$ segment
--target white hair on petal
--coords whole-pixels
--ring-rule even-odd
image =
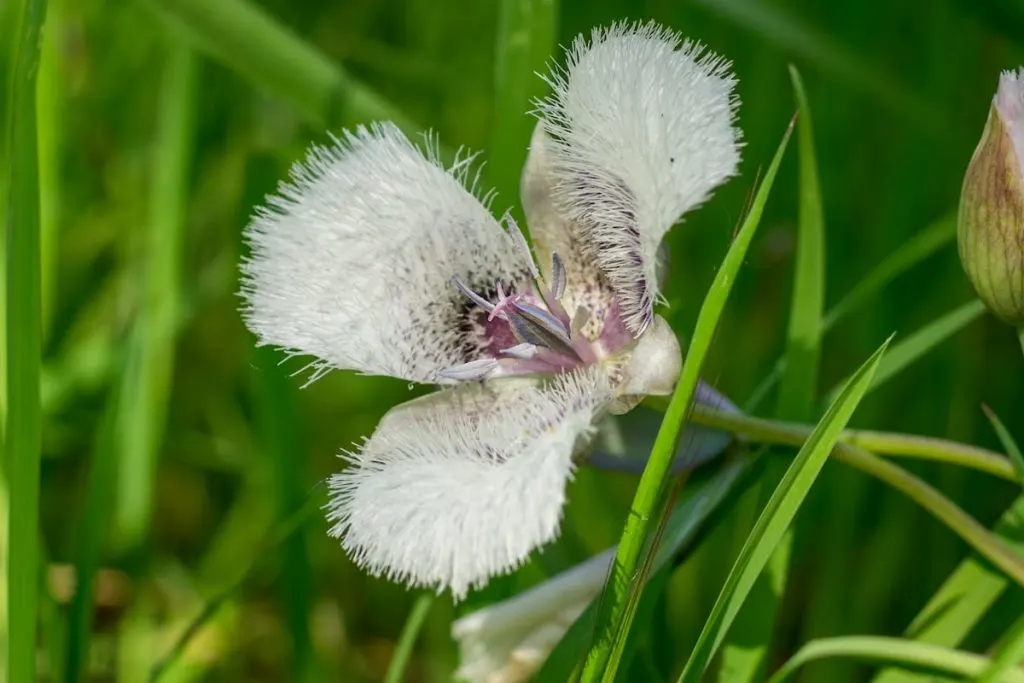
[[[658,247],[665,233],[683,214],[705,201],[713,189],[735,173],[739,160],[740,134],[734,123],[737,100],[729,63],[699,45],[653,23],[619,24],[593,32],[590,42],[580,35],[568,51],[565,69],[555,67],[548,79],[553,94],[538,104],[537,113],[549,135],[554,197],[561,210],[578,223],[583,249],[598,263],[616,294],[627,326],[637,336],[650,322],[658,291],[656,265]]]
[[[574,471],[573,456],[583,441],[592,437],[594,418],[610,398],[608,379],[598,367],[558,376],[546,386],[515,382],[502,392],[500,382],[485,387],[466,385],[404,412],[400,405],[395,419],[386,418],[357,452],[345,454],[349,467],[331,477],[328,519],[333,523],[330,534],[339,538],[352,560],[371,573],[414,586],[450,589],[455,600],[462,600],[470,588],[483,586],[491,577],[511,571],[526,561],[532,550],[552,540],[558,534],[567,483]]]
[[[515,239],[502,228],[475,193],[477,181],[468,156],[462,156],[447,171],[438,159],[434,142],[427,137],[426,153],[407,139],[393,124],[385,123],[347,133],[327,147],[314,146],[304,161],[294,164],[290,178],[255,216],[244,233],[253,250],[243,269],[242,292],[246,322],[262,343],[281,346],[294,354],[316,355],[314,379],[330,368],[351,369],[423,382],[437,382],[439,370],[467,362],[464,333],[459,324],[467,302],[451,281],[455,275],[472,288],[491,288],[496,280],[513,281],[530,270]]]

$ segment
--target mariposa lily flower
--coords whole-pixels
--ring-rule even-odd
[[[567,484],[603,413],[624,413],[647,395],[670,393],[682,365],[679,345],[667,323],[653,311],[659,297],[657,250],[668,229],[736,171],[740,136],[733,124],[736,101],[727,62],[657,25],[618,25],[576,39],[567,53],[567,66],[550,74],[551,97],[538,103],[536,125],[520,190],[534,249],[509,215],[495,221],[467,155],[445,168],[431,139],[417,147],[389,122],[348,132],[327,147],[314,147],[246,229],[252,255],[244,266],[245,318],[260,342],[314,357],[312,379],[331,369],[350,369],[439,386],[441,390],[392,409],[365,443],[344,455],[348,466],[330,479],[329,522],[352,560],[369,571],[411,585],[450,589],[455,599],[524,563],[532,551],[557,536]]]

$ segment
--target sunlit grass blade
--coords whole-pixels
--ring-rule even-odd
[[[956,236],[956,213],[954,212],[933,223],[915,235],[885,258],[882,262],[857,283],[853,288],[825,313],[822,319],[822,336],[850,314],[871,301],[885,290],[894,280],[943,247],[952,243]],[[753,392],[745,407],[748,412],[754,411],[778,383],[785,368],[785,357],[776,360],[772,369]]]
[[[648,564],[641,561],[646,543],[650,554],[655,548],[654,533],[664,502],[671,464],[677,451],[681,430],[695,395],[702,364],[707,355],[724,306],[757,228],[792,131],[791,122],[756,194],[749,213],[727,252],[701,308],[680,376],[650,457],[641,477],[617,551],[616,558],[600,603],[594,639],[582,672],[582,681],[613,680],[646,577],[640,568]]]
[[[806,644],[769,679],[769,683],[782,683],[793,678],[800,667],[813,661],[835,657],[848,658],[874,663],[888,664],[943,677],[960,679],[978,675],[990,664],[990,660],[980,655],[939,646],[896,638],[876,636],[843,636],[812,641]],[[1007,674],[998,680],[1002,683],[1024,683],[1024,671],[1007,672]]]
[[[825,414],[795,458],[748,537],[702,630],[697,643],[679,679],[679,683],[697,683],[702,677],[759,575],[792,521],[843,430],[869,386],[888,345],[888,339],[858,370]]]
[[[46,29],[41,47],[37,92],[37,103],[40,211],[40,256],[41,314],[42,334],[45,341],[50,326],[57,286],[57,243],[61,205],[60,168],[63,125],[61,120],[63,109],[62,101],[59,41],[62,37],[60,22],[61,0],[49,0]]]
[[[873,391],[895,376],[983,314],[985,310],[984,304],[979,300],[975,299],[947,313],[904,338],[899,342],[893,345],[884,362],[880,365],[871,389]],[[829,392],[830,397],[835,396],[839,389],[838,385]]]
[[[1018,476],[1020,482],[1024,485],[1024,455],[1013,437],[1007,428],[997,415],[986,405],[981,405],[986,416],[992,425]]]
[[[194,120],[197,74],[196,58],[188,47],[176,43],[169,51],[163,79],[156,143],[152,160],[153,176],[148,218],[144,238],[141,292],[134,342],[125,372],[122,409],[118,429],[121,440],[119,452],[117,496],[114,521],[115,543],[122,548],[136,547],[145,537],[150,524],[157,463],[163,437],[173,369],[178,316],[181,308],[181,263],[187,211],[186,206],[194,138]]]
[[[421,594],[416,600],[411,610],[397,642],[395,650],[384,678],[384,683],[401,683],[404,679],[406,669],[411,658],[415,642],[424,623],[435,598],[434,594]]]
[[[992,656],[992,661],[976,679],[976,683],[999,683],[1007,680],[1011,680],[1014,675],[1020,676],[1024,681],[1024,672],[1018,666],[1024,659],[1024,614],[1014,622],[1014,623]]]
[[[887,72],[833,39],[829,34],[805,22],[798,16],[783,9],[781,5],[770,3],[747,2],[743,0],[699,0],[699,4],[768,41],[831,73],[833,77],[875,99],[923,130],[935,135],[945,135],[950,127],[940,108],[917,93],[911,91],[908,85],[898,82]]]
[[[949,647],[957,647],[1002,595],[1010,584],[1006,576],[982,558],[973,555],[964,559],[933,596],[907,629],[906,636],[922,642]],[[1024,558],[1024,496],[1020,496],[1013,502],[994,527],[993,534],[1009,547],[1018,557]],[[875,676],[874,683],[920,683],[920,677],[894,669],[888,669]]]
[[[824,215],[817,165],[811,112],[800,74],[793,65],[789,68],[799,114],[796,132],[799,168],[799,215],[793,285],[790,302],[785,356],[786,364],[781,380],[775,414],[779,419],[804,420],[811,418],[817,388],[825,288],[825,234]],[[751,598],[743,606],[723,650],[723,663],[718,679],[724,683],[743,683],[757,679],[765,663],[775,629],[775,619],[786,583],[792,546],[790,530],[779,544],[766,569],[757,579],[761,587],[752,591]],[[765,507],[775,487],[785,473],[785,461],[772,458],[762,477],[755,508],[750,511],[746,528],[752,526],[759,511]]]
[[[411,124],[396,107],[368,87],[353,78],[321,52],[298,36],[256,4],[242,0],[149,0],[163,16],[178,26],[194,45],[240,74],[258,87],[289,102],[307,119],[322,126],[346,125],[365,120],[391,120],[411,134],[420,130]]]
[[[689,548],[709,518],[719,510],[722,504],[735,489],[750,466],[752,458],[744,457],[729,461],[706,480],[691,481],[681,493],[678,501],[669,518],[651,572],[662,571],[671,561]],[[552,652],[535,678],[536,683],[563,683],[572,677],[574,669],[585,653],[589,638],[593,632],[598,604],[596,598],[588,608],[572,625]]]
[[[6,262],[6,416],[4,466],[9,494],[7,554],[7,582],[8,612],[5,660],[7,682],[36,681],[39,559],[39,516],[41,425],[39,382],[41,362],[40,259],[40,203],[37,160],[36,87],[42,27],[46,16],[46,0],[27,0],[19,5],[20,13],[13,36],[15,45],[11,82],[4,95],[11,94],[8,127],[3,133],[9,141],[7,161],[10,165],[5,202]]]
[[[496,190],[499,198],[497,205],[503,208],[517,202],[520,177],[535,119],[529,115],[532,100],[546,93],[547,85],[537,74],[545,71],[545,65],[556,47],[559,0],[501,0],[495,60],[495,95],[492,126],[486,171],[490,186]]]

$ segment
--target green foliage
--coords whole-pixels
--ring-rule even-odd
[[[0,1],[0,434],[3,436],[2,535],[7,581],[0,596],[6,681],[408,681],[452,680],[454,616],[508,598],[619,541],[618,590],[594,599],[568,629],[536,678],[552,683],[578,675],[603,680],[850,683],[879,668],[876,683],[910,683],[936,676],[1019,680],[1024,605],[1024,462],[1013,439],[1024,395],[1021,350],[1005,329],[983,314],[951,249],[963,171],[978,140],[999,71],[1024,61],[1019,10],[1010,3],[939,2],[921,14],[920,7],[877,0],[858,4],[701,0],[640,6],[619,0],[145,0],[133,2]],[[518,181],[533,122],[530,101],[547,87],[535,73],[593,25],[653,17],[732,59],[741,97],[744,159],[739,175],[668,235],[665,290],[677,331],[697,329],[687,344],[687,366],[643,479],[581,467],[568,491],[561,537],[512,576],[496,580],[453,609],[449,598],[418,595],[356,569],[325,531],[323,480],[342,465],[334,455],[366,435],[390,406],[414,396],[403,382],[334,372],[300,392],[302,362],[254,345],[240,323],[236,267],[243,255],[239,234],[254,209],[310,143],[371,120],[393,119],[411,134],[436,130],[444,149],[484,149],[484,189],[497,188],[496,211],[517,210]],[[673,480],[668,472],[685,419],[740,435],[725,456]],[[772,186],[771,203],[747,197],[778,145],[778,122],[792,113],[789,73],[799,108],[795,162],[772,166],[761,187]],[[849,429],[839,430],[857,401],[852,392],[815,428],[824,403],[840,395],[846,372],[894,331],[869,388],[865,369],[848,385],[866,394]],[[689,407],[697,373],[748,409],[744,415]]]

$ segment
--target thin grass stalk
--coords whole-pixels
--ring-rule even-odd
[[[41,362],[40,279],[40,245],[36,89],[42,29],[46,14],[46,0],[25,0],[17,24],[16,48],[12,71],[10,116],[7,129],[10,170],[6,208],[6,287],[7,415],[4,456],[9,493],[7,576],[8,616],[6,639],[6,680],[11,683],[36,680],[39,568],[39,506],[41,427],[39,377]]]
[[[116,542],[120,548],[134,548],[144,541],[150,524],[157,461],[163,437],[174,364],[174,351],[181,301],[181,257],[185,233],[186,199],[194,138],[194,116],[197,78],[197,64],[191,49],[175,41],[170,47],[162,84],[161,103],[152,168],[152,190],[140,272],[142,294],[135,329],[136,336],[126,373],[119,429],[121,441],[115,521]]]
[[[656,551],[655,526],[662,517],[659,512],[664,505],[671,464],[678,447],[683,425],[694,398],[703,362],[708,352],[720,317],[758,225],[793,128],[794,120],[790,124],[757,192],[750,211],[726,255],[701,308],[676,388],[673,394],[647,464],[642,474],[616,554],[616,559],[602,595],[593,644],[584,664],[581,676],[583,681],[614,680],[646,576],[640,567],[648,567],[642,556]]]
[[[432,605],[435,599],[435,595],[427,593],[418,596],[410,612],[397,642],[395,650],[384,678],[384,683],[400,683],[404,680],[405,672],[410,661],[416,641]]]

